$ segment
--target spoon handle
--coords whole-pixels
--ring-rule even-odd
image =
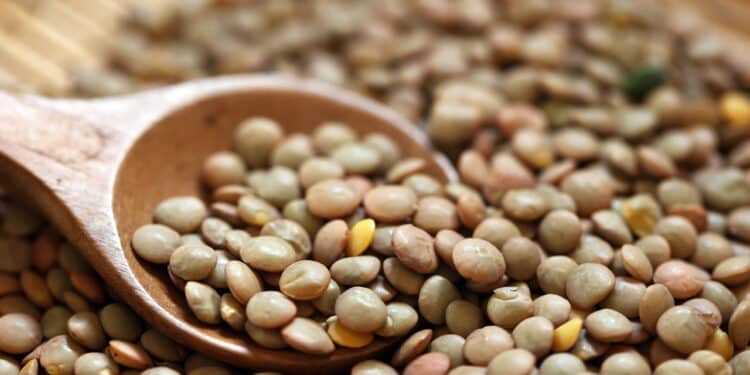
[[[0,93],[0,140],[3,153],[9,156],[26,156],[31,153],[62,163],[74,163],[91,158],[99,152],[102,146],[102,140],[95,128],[68,111],[60,111],[54,100],[30,96],[19,97],[10,95],[6,93]]]
[[[197,101],[223,92],[236,91],[264,84],[265,79],[261,77],[244,76],[196,81],[142,92],[125,96],[94,100],[53,99],[35,96],[17,96],[0,91],[0,155],[18,167],[25,169],[47,185],[53,186],[60,180],[72,177],[94,181],[105,180],[114,173],[118,162],[138,136],[169,113]]]
[[[89,106],[83,101],[57,100],[31,96],[16,96],[0,92],[0,173],[9,190],[15,193],[48,217],[65,235],[76,235],[76,218],[92,212],[92,208],[104,201],[107,183],[98,178],[105,169],[107,136],[91,122],[90,115],[85,115]]]

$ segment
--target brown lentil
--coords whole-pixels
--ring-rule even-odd
[[[386,305],[387,315],[385,324],[379,329],[375,333],[380,336],[387,337],[403,336],[413,329],[418,322],[419,316],[416,310],[411,306],[405,303],[399,302],[393,302]]]
[[[682,305],[673,307],[665,311],[660,317],[657,322],[656,331],[663,342],[672,349],[685,354],[690,353],[703,348],[711,331],[710,327],[702,317],[700,311],[690,306]]]
[[[568,298],[574,307],[585,309],[589,309],[606,298],[614,288],[615,284],[615,275],[606,267],[596,263],[585,263],[574,268],[567,277],[565,284],[565,291]]]
[[[624,269],[631,275],[637,279],[644,282],[649,282],[651,279],[653,274],[653,270],[652,266],[644,252],[638,247],[630,245],[626,245],[622,247],[621,252],[622,260]]]
[[[672,257],[681,258],[689,258],[694,254],[697,246],[698,236],[696,230],[688,220],[678,216],[669,216],[660,220],[657,224],[655,229],[655,233],[660,235],[666,239],[670,247]]]
[[[203,245],[183,245],[176,249],[169,258],[169,268],[174,274],[184,280],[193,280],[195,281],[204,279],[210,275],[214,268],[217,262],[217,253],[212,249]]]
[[[438,261],[434,246],[434,240],[427,232],[411,224],[405,224],[394,229],[392,235],[392,246],[394,253],[403,264],[405,266],[419,273],[431,273],[438,267]]]
[[[690,262],[700,267],[708,270],[712,269],[719,263],[733,255],[732,247],[730,242],[726,238],[721,235],[716,233],[707,232],[699,235],[695,253],[691,257]]]
[[[659,235],[648,235],[638,240],[634,245],[638,247],[642,250],[649,260],[654,270],[660,265],[671,258],[671,253],[670,246],[666,239]]]
[[[606,353],[610,349],[611,345],[608,343],[596,340],[584,329],[579,331],[580,332],[576,342],[570,350],[571,354],[573,354],[577,357],[585,361],[599,357]]]
[[[490,362],[487,367],[487,375],[494,375],[507,374],[510,375],[527,375],[532,374],[535,369],[535,358],[533,354],[523,349],[509,349],[495,356]]]
[[[740,255],[724,259],[716,265],[713,271],[712,278],[730,287],[744,284],[748,281],[750,281],[750,256],[744,255]]]
[[[614,193],[609,182],[598,174],[588,171],[580,171],[572,173],[564,179],[561,185],[561,190],[572,197],[576,204],[577,210],[580,215],[586,217],[601,209],[605,209],[609,207]]]
[[[630,321],[622,314],[614,310],[605,308],[593,312],[586,317],[584,324],[588,333],[597,340],[604,342],[620,342],[628,338],[632,332],[632,326]]]
[[[225,268],[225,275],[228,287],[234,298],[236,298],[238,302],[245,304],[255,294],[262,290],[262,283],[255,272],[242,262],[234,260],[228,262]]]
[[[482,310],[475,304],[465,300],[453,300],[446,308],[446,325],[451,332],[460,336],[465,337],[475,330],[480,328],[484,320]]]
[[[331,277],[336,280],[338,284],[347,286],[358,285],[364,285],[372,281],[377,277],[380,270],[381,264],[380,260],[376,257],[369,255],[360,255],[362,256],[348,257],[340,259],[331,265],[330,272]]]
[[[418,298],[418,308],[420,313],[424,319],[431,323],[440,325],[445,323],[447,306],[452,302],[461,298],[459,290],[447,279],[439,275],[433,275],[425,281],[419,291]]]
[[[255,269],[272,272],[280,272],[293,263],[297,259],[297,255],[292,245],[283,239],[273,236],[258,236],[251,239],[250,243],[241,248],[241,257],[243,261]]]
[[[484,366],[488,365],[493,358],[497,355],[513,348],[513,339],[509,333],[502,328],[494,326],[486,326],[471,333],[466,339],[463,350],[465,359],[470,363],[476,365]]]
[[[646,330],[650,332],[656,332],[656,323],[663,313],[675,305],[673,296],[670,294],[669,289],[662,284],[654,284],[647,287],[640,301],[638,311],[639,317]]]
[[[387,316],[387,310],[386,306],[378,296],[370,289],[355,286],[343,292],[336,301],[335,310],[341,324],[350,329],[357,332],[368,333],[376,331],[386,324]]]
[[[477,194],[463,193],[457,198],[456,203],[457,215],[462,224],[468,228],[474,229],[486,218],[486,209],[482,200]]]
[[[566,288],[566,281],[569,275],[577,266],[576,262],[566,256],[562,256],[558,255],[545,258],[540,264],[536,271],[536,280],[540,288],[546,293],[556,294],[564,296]]]
[[[221,322],[220,311],[220,296],[215,290],[208,285],[193,281],[189,281],[185,287],[185,296],[189,307],[200,321],[210,324],[217,324]]]
[[[494,246],[490,242],[480,239],[465,239],[458,242],[454,247],[452,253],[452,262],[456,270],[467,280],[474,281],[480,283],[492,283],[500,279],[505,274],[505,262],[502,253]]]
[[[486,313],[490,320],[495,324],[506,329],[512,329],[522,320],[533,315],[533,305],[530,296],[517,287],[512,286],[495,289],[486,306]]]
[[[646,375],[651,374],[651,368],[649,364],[640,354],[632,352],[623,352],[614,354],[606,359],[601,366],[601,373],[604,375],[623,375],[627,374],[638,375]]]
[[[547,357],[541,364],[539,368],[539,375],[553,375],[558,374],[562,375],[573,374],[578,374],[585,371],[585,366],[582,360],[568,353],[557,353]]]
[[[599,263],[609,267],[612,263],[614,258],[614,251],[611,245],[602,239],[596,236],[588,234],[583,234],[576,249],[570,254],[574,261],[580,264],[589,262],[594,263]]]
[[[512,330],[512,335],[516,348],[525,349],[534,354],[537,358],[541,358],[550,352],[552,347],[554,327],[551,321],[543,317],[535,316],[524,319]]]
[[[464,236],[452,230],[442,230],[436,234],[435,238],[434,247],[437,254],[443,262],[453,267],[453,261],[452,256],[455,245],[460,241],[464,239]]]
[[[703,271],[693,265],[680,260],[670,260],[657,267],[654,273],[653,279],[655,283],[664,284],[667,288],[672,296],[679,299],[685,299],[696,295],[701,291],[705,282],[709,277],[703,274]]]
[[[0,351],[11,354],[21,354],[29,352],[41,342],[43,338],[42,328],[38,321],[33,317],[22,313],[9,313],[0,317],[0,328],[4,334],[0,338]]]
[[[722,321],[727,322],[729,321],[732,312],[736,309],[738,301],[732,292],[724,285],[718,282],[710,280],[705,283],[699,297],[713,302],[719,310],[722,316]]]
[[[414,333],[405,340],[397,350],[392,357],[391,364],[398,367],[402,366],[408,363],[426,350],[432,338],[433,331],[430,329],[424,329]]]
[[[576,247],[582,234],[582,228],[578,217],[574,214],[568,211],[562,210],[555,210],[546,215],[539,225],[538,234],[540,243],[545,250],[554,254],[566,254],[572,252]]]
[[[363,203],[368,215],[380,222],[390,223],[403,221],[411,216],[417,208],[417,197],[410,189],[400,186],[390,186],[386,185],[377,187],[367,192],[363,199]]]
[[[610,308],[619,312],[629,318],[634,318],[639,316],[638,312],[641,300],[646,290],[646,286],[639,281],[628,277],[616,277],[614,288],[606,299],[599,304],[603,307]]]
[[[157,224],[148,224],[141,227],[133,234],[132,245],[134,251],[141,257],[153,263],[164,264],[169,262],[170,257],[174,250],[180,246],[181,240],[178,233],[165,225]]]
[[[413,224],[431,234],[434,234],[441,230],[447,229],[454,230],[458,228],[459,222],[456,208],[454,203],[442,197],[428,196],[419,200],[413,219]]]
[[[281,293],[274,291],[262,291],[252,296],[248,302],[246,308],[246,314],[249,323],[257,327],[269,329],[282,327],[291,321],[297,315],[297,307],[293,302]]]
[[[534,299],[533,304],[533,314],[536,316],[540,316],[546,318],[552,322],[554,326],[558,326],[567,321],[571,311],[571,306],[569,300],[554,294],[545,294]]]
[[[325,218],[339,218],[350,214],[355,210],[361,199],[358,193],[347,183],[341,180],[332,179],[319,182],[313,185],[307,190],[305,199],[308,207],[314,215]]]

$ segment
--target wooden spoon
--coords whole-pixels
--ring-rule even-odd
[[[361,134],[377,131],[386,133],[399,144],[406,155],[424,158],[427,163],[426,171],[444,181],[456,179],[455,171],[444,157],[431,151],[425,136],[415,127],[393,112],[373,102],[321,84],[269,76],[235,76],[192,82],[121,97],[98,100],[55,100],[39,97],[0,94],[0,177],[11,184],[10,189],[35,206],[77,247],[110,287],[146,321],[178,342],[202,353],[239,366],[290,372],[325,373],[340,371],[388,349],[395,340],[378,340],[361,350],[339,349],[330,356],[312,356],[289,350],[277,351],[262,348],[251,342],[244,332],[237,333],[224,326],[211,327],[196,320],[186,304],[183,294],[172,285],[163,266],[152,265],[137,258],[130,246],[131,235],[139,226],[151,222],[153,210],[160,201],[173,195],[201,195],[200,170],[204,159],[213,152],[230,148],[233,130],[240,121],[251,116],[264,116],[277,120],[287,133],[308,132],[324,121],[340,121],[350,125]]]

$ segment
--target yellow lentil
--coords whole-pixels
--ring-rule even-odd
[[[652,234],[657,222],[661,216],[661,212],[657,203],[650,197],[639,195],[629,199],[622,204],[621,213],[627,224],[637,235],[642,237]]]
[[[335,343],[340,346],[350,348],[360,348],[365,346],[372,342],[374,335],[370,333],[362,333],[353,331],[343,326],[336,321],[334,321],[328,324],[328,334]]]
[[[258,226],[262,226],[269,222],[272,216],[263,211],[257,211],[250,219],[250,224]]]
[[[375,220],[367,218],[359,221],[351,228],[346,252],[348,256],[357,256],[361,254],[369,247],[373,240],[375,229]]]
[[[579,336],[583,323],[582,319],[574,318],[556,328],[553,334],[553,342],[552,347],[555,352],[565,352],[572,348],[575,344]]]
[[[722,356],[725,360],[729,361],[732,357],[734,350],[733,344],[727,333],[719,328],[715,330],[714,334],[710,336],[706,344],[705,349],[712,351]]]
[[[720,101],[720,106],[723,117],[730,123],[728,124],[738,127],[750,127],[750,97],[738,92],[730,92],[723,95]]]

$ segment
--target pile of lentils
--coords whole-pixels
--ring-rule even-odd
[[[285,134],[282,124],[255,117],[237,125],[233,150],[216,153],[205,162],[203,181],[212,192],[210,202],[193,197],[170,198],[157,207],[153,222],[135,232],[132,247],[147,261],[163,264],[200,321],[244,331],[258,345],[325,356],[337,347],[366,347],[375,337],[402,338],[393,355],[364,361],[351,369],[352,374],[620,374],[697,375],[750,374],[750,129],[750,73],[729,59],[720,39],[652,3],[623,0],[382,0],[258,1],[198,0],[137,5],[106,69],[78,71],[75,96],[101,96],[217,74],[267,72],[310,78],[338,85],[383,102],[416,123],[454,163],[461,181],[444,183],[422,172],[424,161],[404,158],[392,141],[376,132],[356,135],[343,123],[312,124],[309,134]],[[6,223],[35,222],[33,214],[18,208],[5,210],[0,249],[0,349],[3,368],[69,374],[77,362],[100,369],[161,367],[148,375],[170,373],[168,367],[194,374],[233,370],[186,351],[151,329],[146,329],[128,308],[114,301],[90,271],[71,267],[86,263],[48,229],[20,230]],[[112,317],[133,322],[127,336],[112,330]],[[96,346],[79,331],[101,326]],[[81,311],[93,313],[72,321]]]
[[[575,374],[587,371],[634,374],[732,371],[728,362],[750,342],[750,254],[739,241],[737,250],[723,232],[741,241],[750,239],[750,208],[750,184],[741,171],[723,165],[699,170],[691,181],[678,175],[680,166],[658,144],[633,146],[622,140],[612,140],[611,158],[595,136],[574,128],[548,133],[545,123],[500,124],[501,132],[510,133],[510,147],[498,146],[488,158],[475,146],[462,151],[457,162],[461,182],[444,183],[422,172],[425,160],[404,157],[395,142],[377,131],[360,136],[344,123],[325,122],[307,134],[284,134],[283,125],[267,118],[251,117],[238,124],[232,137],[233,150],[216,152],[204,162],[202,177],[212,196],[209,206],[198,197],[182,196],[165,199],[156,208],[153,221],[134,232],[132,247],[143,260],[166,265],[174,285],[182,290],[196,318],[207,325],[225,324],[248,335],[255,344],[271,349],[290,349],[313,355],[331,355],[337,347],[363,348],[377,337],[407,337],[387,363],[372,360],[361,363],[352,371],[394,372],[405,365],[404,373],[423,374],[471,373],[508,374],[508,367],[517,366],[517,374]],[[627,178],[636,179],[647,187],[630,187]],[[734,367],[745,366],[745,356],[736,356]]]
[[[431,235],[414,225],[429,229],[433,234],[444,226],[459,228],[454,203],[438,195],[444,187],[438,180],[421,172],[427,162],[417,158],[401,158],[401,151],[393,140],[381,133],[366,134],[362,139],[347,125],[335,122],[322,123],[311,135],[284,133],[283,127],[269,118],[255,117],[243,121],[236,129],[233,141],[235,152],[223,151],[211,155],[203,164],[203,180],[212,190],[210,208],[197,197],[183,196],[166,199],[155,208],[154,223],[143,226],[134,233],[131,246],[142,259],[167,266],[174,285],[183,290],[189,307],[200,321],[209,324],[224,323],[247,334],[258,345],[275,350],[290,347],[308,354],[331,355],[336,345],[355,349],[368,345],[375,336],[392,337],[407,335],[419,322],[414,297],[422,290],[424,307],[434,311],[444,323],[444,306],[431,306],[447,288],[458,294],[452,283],[442,277],[432,288],[422,288],[426,275],[436,272],[439,263]],[[409,296],[408,303],[391,301],[400,293]],[[501,269],[491,281],[503,276]]]
[[[75,248],[63,239],[36,214],[0,193],[0,375],[35,375],[39,374],[62,375],[177,375],[184,373],[199,375],[231,375],[232,368],[188,350],[147,325],[126,305],[117,300]]]

